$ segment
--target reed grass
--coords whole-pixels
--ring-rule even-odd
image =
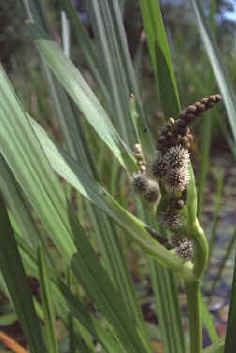
[[[49,121],[59,129],[64,138],[50,137],[41,124],[32,117],[18,97],[4,69],[0,66],[0,155],[1,173],[0,178],[2,231],[0,252],[1,290],[10,298],[27,340],[30,353],[49,352],[89,353],[98,351],[110,353],[153,352],[152,338],[142,312],[141,301],[133,280],[127,255],[133,253],[145,263],[154,293],[155,312],[160,324],[154,329],[161,340],[164,353],[232,352],[234,344],[235,314],[234,276],[226,341],[219,339],[214,322],[201,293],[202,278],[214,247],[223,179],[218,182],[217,202],[210,241],[210,255],[208,259],[208,240],[198,218],[204,210],[204,198],[212,142],[213,110],[203,123],[198,115],[219,99],[214,96],[193,104],[182,112],[182,86],[177,79],[159,1],[153,0],[140,0],[140,7],[150,59],[154,74],[157,100],[164,115],[164,126],[169,135],[163,129],[159,131],[159,139],[154,138],[136,70],[140,67],[133,62],[129,50],[123,19],[125,0],[121,5],[115,0],[89,1],[87,10],[95,38],[91,38],[69,0],[60,1],[60,16],[62,23],[62,47],[56,42],[47,18],[44,2],[39,0],[24,0],[23,4],[28,20],[28,28],[31,38],[27,44],[36,48],[41,70],[37,77],[42,83],[41,91],[47,90],[51,104]],[[216,43],[215,2],[211,2],[211,32],[203,14],[199,1],[192,0],[193,10],[213,72],[209,71],[209,77],[215,77],[227,111],[231,137],[231,145],[235,147],[236,125],[233,89],[225,71]],[[187,128],[190,124],[188,112],[192,109],[191,119],[203,125],[202,152],[198,185],[187,152],[191,135]],[[182,145],[187,165],[179,169],[169,165],[155,182],[146,172],[152,159],[156,158],[156,142],[158,146],[160,162],[165,163],[185,136],[187,143]],[[93,77],[86,80],[83,71],[74,64],[73,41],[74,39]],[[137,196],[132,190],[132,180],[139,175],[162,196],[148,193],[146,188]],[[187,301],[189,339],[185,338],[183,315],[179,300],[179,288],[184,288]],[[41,304],[32,296],[27,283],[27,276],[32,276],[40,282]],[[176,191],[168,178],[171,172],[178,173],[184,169],[186,183]],[[175,235],[180,236],[180,245],[194,246],[191,262],[174,244]],[[174,230],[166,215],[169,209],[176,216],[182,215],[183,222]],[[202,349],[202,329],[204,325],[212,342],[210,347]],[[66,339],[62,343],[57,334],[57,324],[60,320],[66,331]],[[184,206],[181,212],[171,206],[173,200]],[[177,121],[184,123],[184,132],[178,133]],[[196,77],[192,80],[202,89],[200,80]],[[137,60],[139,64],[143,50],[139,49]],[[38,97],[39,107],[44,107],[43,99]],[[235,235],[225,255],[231,251]]]

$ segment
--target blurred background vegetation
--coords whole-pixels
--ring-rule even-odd
[[[162,13],[169,38],[176,75],[180,89],[182,107],[190,104],[202,96],[217,92],[217,88],[215,80],[201,41],[190,2],[178,0],[161,0]],[[11,75],[18,93],[30,105],[35,94],[39,97],[47,98],[47,87],[40,87],[43,83],[39,76],[39,61],[32,48],[32,43],[27,31],[24,9],[20,1],[9,0],[0,4],[0,42],[1,46],[0,59],[8,73]],[[123,1],[123,16],[131,54],[136,66],[142,89],[144,103],[151,118],[150,124],[154,124],[155,129],[161,121],[161,108],[156,99],[156,92],[154,80],[154,74],[150,64],[138,3],[136,0]],[[216,39],[220,49],[234,85],[236,80],[235,59],[235,51],[236,11],[231,0],[214,1],[208,0],[202,3],[205,10],[205,14],[210,22],[213,35]],[[61,41],[61,13],[59,0],[44,0],[50,30],[57,41]],[[92,79],[82,53],[72,33],[71,49],[73,62],[84,68],[84,73],[94,87],[95,83]],[[217,111],[212,128],[214,136],[214,147],[221,145],[221,148],[227,148],[227,143],[220,127],[224,120],[220,110]],[[73,0],[72,2],[91,37],[95,36],[90,25],[89,15],[86,11],[86,0]],[[40,109],[46,109],[45,104],[50,102],[45,98],[43,106],[38,107],[33,114],[41,118],[48,119]],[[26,75],[29,79],[25,80]]]
[[[200,201],[200,207],[203,207],[202,221],[208,228],[208,234],[215,234],[217,221],[219,225],[217,236],[225,234],[224,241],[219,240],[220,247],[216,248],[214,253],[213,266],[221,255],[220,250],[233,249],[232,236],[235,225],[235,210],[233,206],[236,199],[234,188],[236,172],[233,167],[236,153],[230,142],[231,136],[223,104],[212,111],[208,113],[205,119],[196,121],[194,126],[195,140],[192,146],[192,157],[199,185]],[[24,8],[21,1],[9,0],[0,4],[0,59],[11,78],[18,94],[29,113],[44,126],[47,130],[59,143],[63,144],[63,137],[53,117],[53,107],[47,85],[42,78],[42,73],[38,56],[34,51],[31,37],[28,32]],[[186,106],[207,95],[218,93],[216,81],[199,35],[192,9],[189,1],[175,0],[161,0],[162,13],[167,31],[180,93],[182,107]],[[145,109],[149,117],[149,124],[154,135],[158,133],[158,129],[162,125],[164,118],[156,90],[153,70],[151,66],[139,8],[137,0],[120,0],[123,11],[123,18],[128,39],[130,52],[135,66],[141,89]],[[202,4],[206,17],[210,23],[212,34],[215,38],[220,49],[223,61],[231,78],[234,88],[236,88],[236,50],[235,45],[236,23],[236,9],[232,0],[203,0]],[[60,0],[44,0],[49,29],[58,42],[62,42],[61,26],[62,20]],[[74,63],[80,67],[87,81],[99,97],[96,82],[89,68],[82,51],[71,31],[71,57]],[[92,41],[97,37],[91,28],[89,15],[86,10],[87,0],[73,0],[72,2]],[[149,279],[143,274],[137,273],[137,263],[140,259],[131,254],[130,265],[134,279],[145,278],[145,284],[141,283],[140,292],[145,285],[145,295],[150,296],[148,291]],[[144,301],[143,308],[149,322],[156,322],[156,318],[150,308],[150,301]],[[229,278],[225,283],[228,288],[223,287],[224,296],[228,295],[230,287],[232,272],[232,260],[228,255]],[[206,281],[206,293],[211,287],[211,275]],[[224,301],[221,307],[223,311],[221,321],[226,321],[224,317],[226,310]],[[217,293],[218,297],[222,296],[222,285]],[[225,211],[220,214],[220,208],[223,203]],[[37,282],[32,282],[33,291],[37,286]],[[212,303],[212,312],[216,307]],[[199,167],[205,165],[204,169]]]

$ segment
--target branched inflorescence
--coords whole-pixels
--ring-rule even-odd
[[[135,155],[139,168],[139,172],[133,175],[132,182],[134,188],[136,192],[142,194],[145,200],[151,203],[155,203],[159,200],[160,196],[160,192],[159,185],[157,181],[147,177],[146,172],[146,165],[144,157],[142,151],[141,145],[137,144],[134,147],[135,151]]]
[[[178,115],[176,119],[171,117],[161,131],[161,132],[157,145],[158,154],[152,165],[152,174],[163,186],[167,194],[172,196],[170,200],[164,216],[165,222],[168,227],[176,229],[182,224],[180,214],[180,210],[185,206],[186,198],[187,186],[189,182],[189,173],[188,169],[190,160],[189,148],[193,139],[189,126],[195,118],[213,106],[221,100],[221,96],[217,94],[202,99],[194,104],[189,106]]]
[[[190,155],[189,150],[193,137],[190,130],[190,125],[196,117],[200,115],[212,107],[221,100],[221,96],[218,94],[203,98],[199,101],[189,106],[175,118],[170,117],[166,125],[162,129],[157,144],[157,155],[151,166],[151,173],[153,178],[148,177],[146,173],[146,165],[142,150],[141,145],[135,145],[135,154],[139,168],[139,172],[133,176],[132,181],[135,190],[144,196],[147,201],[154,203],[160,199],[160,195],[159,184],[160,184],[162,193],[167,196],[167,206],[164,212],[163,217],[165,225],[171,230],[176,230],[181,227],[182,223],[181,216],[181,211],[185,205],[187,197],[187,187],[190,179],[189,172]],[[192,248],[191,241],[185,238],[179,237],[177,242],[172,242],[175,248],[177,253],[187,259],[191,258]]]

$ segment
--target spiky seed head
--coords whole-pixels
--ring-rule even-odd
[[[190,142],[189,135],[185,134],[187,135],[183,136],[178,139],[178,143],[181,144],[182,147],[188,150],[190,146]]]
[[[186,260],[191,260],[193,255],[193,248],[191,240],[185,237],[175,237],[172,241],[173,244],[175,248],[177,255],[178,255],[182,257]]]
[[[190,160],[188,151],[181,146],[182,145],[178,145],[172,147],[167,151],[163,157],[163,162],[167,164],[168,168],[173,169],[185,167],[187,167]]]
[[[175,230],[182,226],[183,222],[181,215],[179,214],[180,213],[175,211],[177,210],[166,210],[168,211],[163,214],[163,223],[169,228],[173,230]]]
[[[145,174],[143,173],[137,173],[132,176],[132,184],[134,188],[135,191],[140,193],[144,193],[146,191],[148,183],[148,180]]]
[[[161,178],[166,175],[168,166],[167,165],[165,161],[163,160],[162,156],[158,156],[154,161],[152,164],[151,168],[152,174],[155,178]]]
[[[189,182],[189,175],[188,168],[186,167],[181,167],[183,168],[170,169],[168,173],[165,178],[166,186],[166,187],[171,189],[172,191],[176,191],[176,192],[185,190]]]
[[[156,181],[149,179],[148,180],[148,181],[146,189],[144,193],[144,197],[148,202],[152,203],[158,201],[158,200],[160,197],[160,192],[159,185]]]

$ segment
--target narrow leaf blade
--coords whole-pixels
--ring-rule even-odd
[[[28,341],[30,349],[33,353],[38,353],[47,352],[46,348],[44,344],[39,320],[34,309],[32,298],[28,285],[21,258],[19,254],[13,232],[4,202],[1,195],[0,200],[0,216],[2,229],[0,233],[1,242],[0,253],[0,267],[12,299],[16,312],[21,323]]]
[[[236,108],[235,97],[233,91],[232,86],[228,78],[228,76],[221,59],[221,55],[213,38],[206,20],[205,20],[201,6],[199,0],[192,0],[193,9],[196,15],[197,20],[202,40],[205,46],[206,50],[208,56],[217,81],[218,87],[219,87],[224,100],[226,109],[228,114],[228,117],[234,139],[236,142]]]
[[[94,94],[85,81],[79,71],[74,66],[70,60],[64,55],[62,51],[55,42],[44,40],[39,40],[35,42],[39,51],[43,56],[47,64],[53,71],[57,78],[85,116],[89,124],[91,124],[100,137],[109,148],[122,166],[127,167],[132,171],[136,170],[136,164],[134,159],[114,128],[107,115]]]
[[[49,281],[47,265],[45,256],[43,252],[43,248],[40,246],[38,249],[39,274],[40,280],[40,292],[42,301],[42,305],[44,316],[45,330],[45,334],[47,338],[47,342],[48,348],[49,353],[58,353],[56,334],[56,321],[52,298],[52,294]]]

